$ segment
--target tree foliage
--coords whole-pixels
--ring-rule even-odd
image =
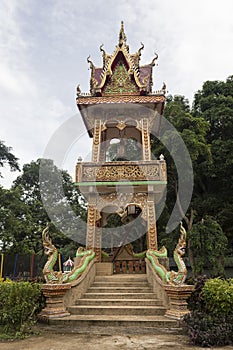
[[[191,203],[190,204],[190,208],[195,208],[195,201],[197,200],[201,185],[200,186],[203,169],[208,168],[212,162],[209,146],[206,142],[206,135],[208,131],[208,123],[201,117],[195,118],[191,113],[187,99],[182,96],[169,96],[165,107],[164,116],[174,127],[177,130],[184,141],[191,158],[194,174],[194,191]],[[161,130],[161,133],[167,137],[171,146],[171,153],[157,139],[153,140],[152,151],[155,157],[162,153],[165,157],[167,163],[168,181],[166,207],[158,223],[159,237],[164,245],[167,240],[167,246],[170,251],[174,249],[176,240],[178,235],[178,229],[175,235],[170,234],[169,236],[165,233],[165,229],[168,218],[172,211],[176,200],[178,188],[178,180],[176,166],[174,163],[173,157],[177,157],[179,150],[178,146],[172,132],[171,131]],[[190,229],[192,224],[192,216],[189,211],[186,215],[188,229]],[[180,202],[180,210],[182,215],[184,214],[182,210],[182,205]],[[183,162],[182,155],[178,161]]]
[[[194,185],[193,194],[189,209],[184,217],[188,234],[188,252],[191,264],[196,273],[202,273],[205,264],[210,267],[210,273],[215,275],[223,272],[224,255],[233,255],[233,195],[233,143],[232,139],[233,127],[233,77],[229,77],[226,82],[210,81],[205,82],[201,90],[196,93],[192,109],[185,97],[181,96],[168,97],[164,115],[180,134],[189,152],[192,162],[194,174]],[[178,230],[168,236],[165,232],[166,223],[175,203],[177,195],[177,172],[171,154],[155,139],[152,145],[153,152],[155,156],[163,153],[167,162],[168,170],[168,183],[166,207],[158,223],[159,240],[172,251],[175,244],[175,240],[178,236]],[[177,145],[173,145],[175,154]],[[182,202],[179,208],[182,214]]]
[[[12,148],[5,145],[3,141],[0,140],[0,168],[5,166],[6,164],[10,166],[11,171],[20,170],[19,167],[18,162],[18,158],[15,157],[13,153],[11,153]],[[0,171],[0,177],[2,176]]]
[[[189,247],[192,251],[194,258],[194,274],[198,275],[199,274],[203,273],[204,267],[208,268],[211,272],[212,275],[217,276],[224,274],[224,256],[226,252],[227,246],[227,238],[218,222],[214,218],[207,216],[198,222],[193,225],[191,230],[188,233],[188,238],[190,242]]]
[[[64,232],[66,225],[66,218],[60,215],[65,211],[64,208],[74,212],[74,215],[81,218],[85,221],[86,210],[85,203],[80,194],[75,187],[68,173],[60,170],[55,166],[51,160],[43,160],[45,165],[44,182],[40,180],[40,166],[41,160],[39,159],[23,166],[23,170],[22,175],[18,176],[10,190],[2,189],[0,193],[2,206],[0,221],[0,239],[2,243],[2,250],[5,252],[17,253],[15,252],[26,253],[36,253],[42,250],[41,234],[46,225],[51,219],[45,209],[40,192],[44,190],[44,201],[49,200],[49,204],[55,212],[50,228],[51,237],[55,241],[58,248],[67,255],[73,255],[78,244],[70,239],[73,238],[78,239],[77,235],[81,232],[72,232],[76,237],[70,237],[71,233]],[[61,180],[59,192],[57,179]],[[59,230],[58,227],[58,220],[60,220]]]
[[[33,329],[32,327],[36,321],[36,316],[42,308],[44,304],[40,285],[36,283],[32,284],[28,282],[13,282],[9,281],[3,282],[0,281],[0,324],[1,334],[0,338],[4,339],[5,338],[23,338],[33,333]]]
[[[204,83],[202,90],[198,91],[195,96],[193,108],[193,115],[198,118],[200,116],[205,119],[209,126],[209,131],[207,135],[207,141],[210,145],[213,162],[211,167],[208,169],[203,177],[203,192],[199,202],[202,212],[214,216],[218,220],[227,236],[229,243],[229,253],[233,254],[233,217],[232,215],[233,209],[233,141],[232,137],[233,131],[233,76],[230,76],[225,82],[221,81],[208,81]]]
[[[233,313],[232,309],[233,303],[233,279],[225,280],[219,278],[209,279],[207,281],[206,276],[200,276],[196,282],[195,289],[188,300],[188,307],[191,312],[184,316],[184,321],[191,343],[203,347],[210,347],[217,346],[232,345],[233,341]]]

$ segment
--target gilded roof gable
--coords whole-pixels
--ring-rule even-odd
[[[144,95],[151,93],[152,83],[152,69],[158,56],[156,55],[155,59],[149,64],[142,67],[139,66],[141,53],[144,47],[143,43],[135,54],[130,54],[124,29],[124,25],[122,21],[119,36],[119,41],[113,54],[112,55],[106,54],[102,44],[100,48],[103,58],[103,68],[96,68],[88,56],[88,60],[91,70],[90,91],[92,96],[103,96],[106,94],[111,95],[117,94],[132,95]]]

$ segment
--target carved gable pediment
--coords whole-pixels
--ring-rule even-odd
[[[115,256],[115,260],[128,260],[126,261],[133,260],[137,260],[139,259],[134,257],[132,248],[131,244],[127,244],[129,245],[122,246],[119,251],[116,257]]]
[[[106,94],[122,94],[135,93],[139,92],[139,89],[136,84],[132,76],[129,72],[125,63],[123,59],[119,59],[115,65],[114,69],[113,70],[113,74],[110,76],[108,78],[103,89],[103,93]]]

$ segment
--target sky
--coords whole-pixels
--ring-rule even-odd
[[[86,59],[89,53],[94,64],[100,67],[102,63],[102,56],[99,48],[102,43],[107,53],[112,54],[117,44],[121,20],[123,20],[128,43],[131,54],[138,50],[142,41],[145,47],[141,57],[141,64],[150,63],[156,51],[159,56],[153,75],[154,90],[160,89],[165,81],[169,94],[184,95],[192,103],[195,92],[201,89],[203,83],[208,80],[224,80],[232,74],[233,52],[233,0],[213,0],[126,0],[84,0],[0,0],[0,116],[1,120],[0,139],[13,148],[12,152],[19,160],[21,168],[25,164],[44,156],[51,140],[56,141],[58,153],[61,140],[55,137],[58,129],[68,130],[62,127],[72,118],[76,118],[77,138],[72,137],[59,165],[70,173],[73,178],[76,160],[80,156],[85,160],[90,157],[91,144],[76,106],[76,88],[79,83],[83,92],[89,92],[90,71]],[[19,173],[12,173],[5,168],[0,184],[8,188]]]

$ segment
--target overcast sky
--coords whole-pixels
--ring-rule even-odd
[[[131,54],[138,50],[142,41],[145,45],[141,59],[142,64],[150,63],[154,56],[154,52],[159,53],[158,66],[154,67],[154,90],[161,88],[164,80],[170,93],[184,95],[192,102],[194,94],[206,80],[224,80],[233,73],[232,67],[233,57],[233,0],[213,0],[103,0],[0,0],[0,104],[1,126],[0,140],[5,141],[7,146],[13,146],[13,152],[20,160],[21,166],[43,156],[45,148],[58,128],[77,113],[77,142],[70,145],[62,165],[73,176],[76,159],[80,154],[85,160],[90,152],[91,145],[84,130],[83,123],[77,111],[75,100],[77,83],[79,83],[83,92],[89,92],[90,73],[86,59],[89,54],[96,66],[102,66],[102,57],[98,47],[103,43],[107,53],[112,54],[118,41],[121,20],[124,20],[126,34]],[[9,186],[11,182],[18,174],[6,172],[0,182],[4,186]]]

